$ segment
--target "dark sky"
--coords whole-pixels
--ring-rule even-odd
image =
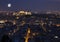
[[[47,10],[60,10],[60,0],[0,0],[0,10],[9,10],[13,11],[20,10],[29,10],[34,11]],[[10,3],[12,4],[12,7],[8,8],[7,6],[9,2]]]

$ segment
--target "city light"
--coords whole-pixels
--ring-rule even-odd
[[[0,20],[0,23],[5,23],[5,21],[4,20]]]
[[[60,38],[58,36],[54,36],[54,38]]]
[[[25,38],[25,42],[28,42],[30,35],[31,31],[29,27],[28,29],[27,34]]]
[[[19,39],[15,42],[19,41],[20,42],[20,41],[23,42],[21,41],[28,42],[32,42],[30,41],[35,42],[35,41],[38,42],[39,41],[40,42],[40,40],[44,40],[42,41],[47,40],[49,41],[48,42],[51,40],[53,40],[56,41],[54,39],[59,39],[60,37],[59,38],[60,28],[60,22],[59,18],[60,20],[60,15],[56,14],[58,15],[54,14],[47,13],[49,14],[43,14],[33,13],[29,11],[20,11],[14,12],[16,11],[12,12],[8,11],[10,12],[6,11],[8,12],[4,11],[2,12],[0,12],[0,34],[2,35],[6,34],[7,35],[14,41],[16,40],[14,39]],[[11,7],[9,4],[8,7]],[[7,14],[8,14],[8,15],[7,16]],[[58,18],[58,16],[59,16],[59,17]],[[56,35],[57,35],[57,36],[56,37]],[[21,38],[22,38],[22,39],[21,40]],[[48,39],[49,39],[50,40],[48,40]],[[52,39],[51,39],[51,38],[52,38]]]

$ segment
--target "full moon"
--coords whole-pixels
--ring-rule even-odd
[[[9,2],[8,7],[11,7],[11,4]]]

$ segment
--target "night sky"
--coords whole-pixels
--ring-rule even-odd
[[[60,12],[60,0],[0,0],[0,10],[5,10],[3,11],[8,10],[14,11],[21,10],[27,10],[34,11],[47,10],[59,10]],[[8,7],[8,3],[11,3],[12,5],[9,9]]]

